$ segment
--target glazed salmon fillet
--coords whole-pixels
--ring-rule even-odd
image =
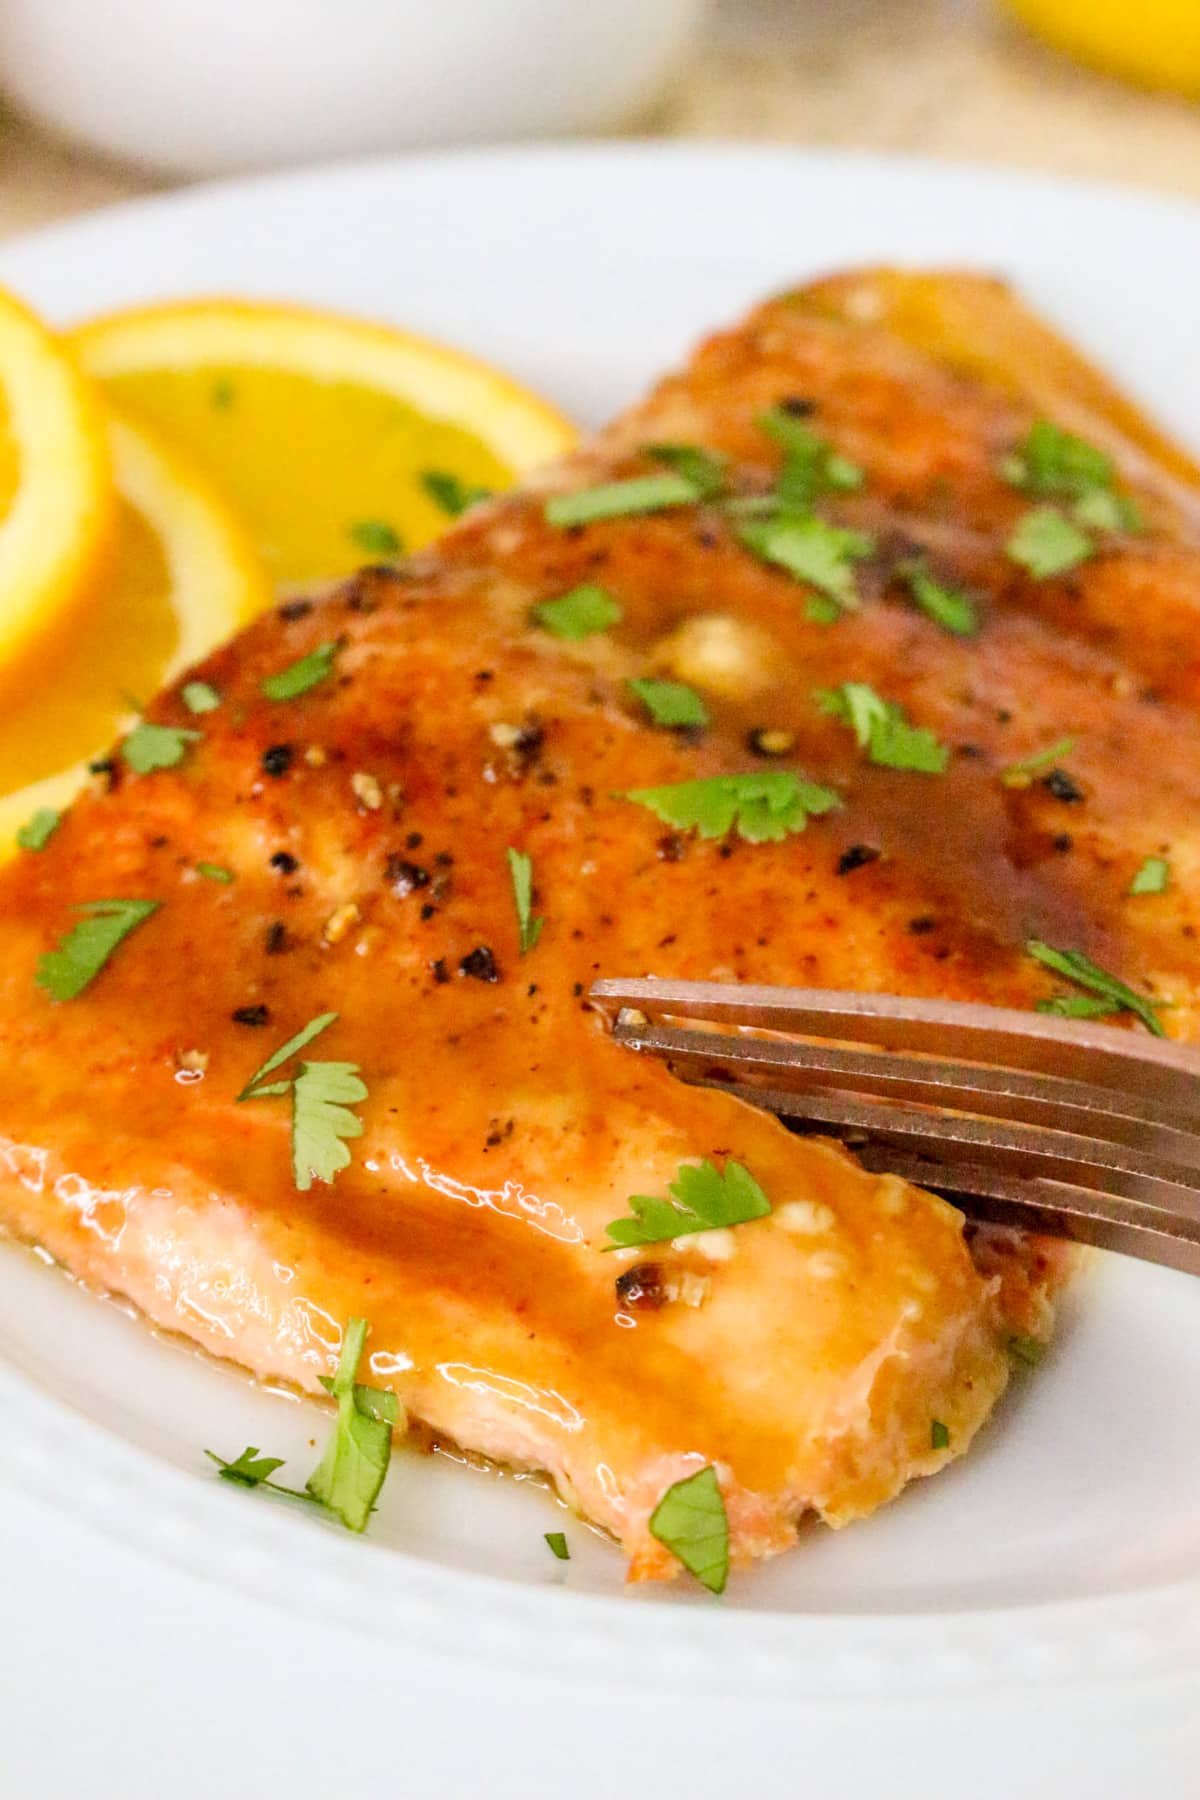
[[[719,1092],[689,1087],[613,1043],[587,995],[597,976],[636,975],[842,987],[1027,1005],[1077,990],[1026,952],[1031,939],[1080,952],[1147,999],[1172,1035],[1195,1036],[1198,962],[1190,876],[1200,804],[1200,488],[1190,464],[994,283],[867,271],[770,301],[534,487],[475,508],[432,552],[265,616],[188,677],[212,690],[195,713],[180,683],[154,703],[151,720],[187,731],[176,765],[139,773],[117,752],[47,843],[0,874],[0,1217],[89,1284],[129,1297],[149,1319],[254,1372],[319,1394],[351,1316],[369,1320],[368,1373],[434,1434],[508,1464],[547,1471],[565,1498],[619,1540],[640,1578],[679,1568],[649,1520],[670,1485],[711,1464],[724,1497],[735,1563],[788,1547],[806,1513],[840,1526],[964,1450],[1006,1384],[1012,1334],[1046,1335],[1059,1262],[1043,1244],[969,1235],[953,1207]],[[362,1131],[336,1178],[296,1185],[287,1095],[238,1099],[257,1066],[312,1019],[333,1014],[307,1055],[358,1066]],[[1010,473],[1039,419],[1085,438],[1114,461],[1094,482],[1123,503],[1088,515],[1083,554],[1063,572],[1035,575],[1007,547],[1037,500]],[[702,1163],[747,1170],[771,1209],[749,1221],[615,1250],[607,1227]],[[703,830],[630,792],[798,770],[826,791],[764,842],[727,820]],[[784,567],[753,534],[790,454],[826,475],[813,514],[845,530],[837,578]],[[43,961],[99,900],[155,901],[75,996],[56,998]],[[829,698],[850,682],[901,708],[940,768],[880,762]],[[550,497],[681,471],[697,492],[655,512],[557,524]],[[679,729],[655,722],[640,679],[687,685],[708,719]],[[956,630],[917,602],[913,563],[958,605]],[[532,891],[523,948],[509,850],[531,859]],[[1170,862],[1166,892],[1128,894],[1146,858]],[[262,685],[307,658],[292,698],[269,698]]]

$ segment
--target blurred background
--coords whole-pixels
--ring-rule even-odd
[[[710,0],[613,0],[592,8],[577,0],[269,0],[212,0],[202,9],[167,0],[0,0],[0,234],[183,179],[372,150],[598,132],[737,139],[913,152],[1042,168],[1200,194],[1200,0]]]

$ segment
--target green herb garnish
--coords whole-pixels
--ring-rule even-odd
[[[650,1533],[661,1543],[713,1594],[722,1594],[727,1583],[729,1564],[729,1531],[727,1514],[714,1467],[708,1465],[693,1475],[675,1483],[662,1496],[649,1522]]]
[[[727,478],[727,459],[700,446],[677,443],[656,443],[644,447],[644,453],[672,470],[689,484],[697,499],[710,500],[717,498],[724,490]]]
[[[484,486],[465,483],[453,473],[433,469],[423,471],[420,476],[420,482],[427,495],[448,517],[457,518],[474,504],[492,497],[492,490]]]
[[[1036,1338],[1024,1335],[1014,1335],[1009,1338],[1007,1348],[1012,1359],[1027,1368],[1035,1368],[1043,1360],[1045,1348],[1044,1344]]]
[[[934,1419],[931,1423],[931,1448],[936,1451],[948,1448],[950,1443],[950,1434],[947,1426],[942,1421]]]
[[[1079,498],[1097,490],[1108,490],[1114,482],[1115,469],[1108,455],[1082,438],[1063,430],[1050,421],[1040,420],[1033,425],[1023,443],[1000,462],[1000,473],[1008,484],[1036,496]]]
[[[1071,1017],[1096,1016],[1123,1011],[1133,1012],[1153,1035],[1166,1036],[1155,1009],[1162,1004],[1139,994],[1077,950],[1062,950],[1036,939],[1029,939],[1025,945],[1026,953],[1046,967],[1085,990],[1093,998],[1082,1004],[1073,995],[1039,1002],[1036,1010]]]
[[[233,871],[224,866],[205,861],[200,861],[195,864],[196,873],[205,878],[221,884],[228,884],[234,881]]]
[[[336,642],[327,641],[308,654],[261,682],[261,691],[269,699],[276,702],[290,701],[311,690],[331,675],[339,647]]]
[[[700,695],[687,685],[675,681],[639,678],[627,681],[626,686],[643,704],[655,724],[671,728],[700,728],[709,724],[709,713]]]
[[[290,1084],[286,1082],[267,1090],[262,1087],[264,1080],[296,1055],[338,1019],[338,1013],[330,1011],[315,1017],[260,1065],[235,1099],[239,1102],[262,1096],[267,1091],[278,1093],[286,1092]]]
[[[199,740],[202,734],[195,730],[158,724],[143,720],[128,734],[121,746],[121,755],[126,764],[138,774],[145,774],[178,766],[184,759],[189,743]]]
[[[565,1534],[561,1531],[544,1533],[544,1539],[554,1556],[561,1561],[570,1560],[570,1552]]]
[[[621,606],[605,589],[595,584],[584,584],[559,597],[538,603],[532,608],[531,617],[536,625],[565,640],[577,641],[604,631],[621,620],[623,614]]]
[[[722,1173],[707,1159],[699,1164],[682,1164],[669,1190],[672,1199],[639,1195],[629,1197],[630,1215],[612,1222],[605,1228],[612,1242],[606,1249],[628,1248],[666,1241],[685,1235],[739,1224],[767,1215],[772,1209],[764,1191],[742,1164],[728,1160]]]
[[[16,831],[16,842],[21,849],[38,852],[44,849],[61,821],[61,814],[54,808],[43,807],[37,809],[30,818]]]
[[[840,612],[858,610],[860,603],[853,564],[874,553],[875,539],[864,533],[842,528],[815,517],[799,517],[784,513],[774,518],[742,525],[738,534],[741,542],[763,561],[784,569],[796,579],[818,590],[818,595],[837,609],[831,613],[829,604],[809,612],[818,622],[831,622]]]
[[[544,918],[532,916],[532,860],[528,855],[509,847],[506,851],[519,930],[519,949],[522,956],[532,950],[539,940],[544,923]]]
[[[356,1383],[356,1377],[368,1330],[365,1318],[352,1318],[347,1326],[335,1377],[322,1382],[337,1403],[337,1420],[319,1465],[306,1484],[309,1494],[355,1532],[364,1531],[386,1476],[391,1455],[393,1427],[402,1420],[395,1394]]]
[[[1133,877],[1128,891],[1132,895],[1159,894],[1165,891],[1169,885],[1171,873],[1170,865],[1166,858],[1158,856],[1150,856],[1145,858]]]
[[[401,537],[388,522],[378,519],[366,519],[349,524],[346,533],[359,549],[372,556],[393,556],[399,554],[403,547]]]
[[[803,830],[810,816],[821,816],[842,804],[836,792],[807,780],[790,770],[768,770],[760,772],[715,777],[626,792],[624,797],[651,810],[661,821],[678,829],[694,829],[702,839],[723,837],[736,829],[739,836],[751,844],[779,840]]]
[[[817,690],[814,697],[822,710],[850,726],[858,742],[873,763],[894,769],[937,774],[944,772],[949,759],[949,750],[927,729],[910,725],[902,706],[882,699],[868,684],[848,682],[833,690]]]
[[[1093,554],[1094,542],[1087,533],[1054,506],[1042,506],[1025,513],[1010,536],[1006,548],[1009,559],[1025,569],[1036,579],[1045,579],[1067,572],[1088,559]]]
[[[361,1120],[349,1109],[367,1099],[367,1089],[359,1075],[358,1065],[348,1062],[304,1062],[292,1083],[293,1114],[292,1133],[293,1176],[298,1190],[307,1191],[315,1180],[331,1184],[337,1173],[351,1162],[344,1140],[360,1137],[364,1129]]]
[[[1004,768],[999,775],[1005,785],[1016,787],[1023,786],[1036,777],[1049,771],[1074,749],[1076,740],[1072,737],[1065,737],[1046,748]]]
[[[979,629],[978,611],[972,599],[960,589],[945,585],[935,580],[921,564],[910,562],[900,566],[897,572],[904,581],[913,600],[920,610],[945,630],[957,636],[971,636]]]
[[[278,1491],[295,1494],[297,1490],[280,1488],[268,1478],[283,1465],[285,1459],[268,1456],[261,1456],[258,1447],[245,1448],[234,1461],[226,1461],[211,1450],[205,1450],[204,1454],[217,1464],[219,1474],[225,1479],[249,1488],[254,1488],[264,1484]]]
[[[198,680],[187,682],[181,691],[182,700],[189,711],[194,715],[206,714],[218,708],[221,703],[221,698],[217,691],[208,683]]]
[[[158,909],[160,902],[152,900],[110,899],[85,903],[73,909],[84,915],[55,949],[39,958],[35,977],[36,984],[58,1001],[73,999],[91,983],[123,940]]]
[[[694,503],[702,497],[696,486],[681,474],[673,471],[637,477],[550,497],[545,504],[544,517],[550,525],[563,528],[617,518],[648,514]]]
[[[864,473],[860,467],[838,453],[801,418],[779,405],[758,418],[758,427],[784,450],[784,463],[777,483],[775,499],[780,508],[806,512],[816,499],[829,492],[856,490],[864,483]]]

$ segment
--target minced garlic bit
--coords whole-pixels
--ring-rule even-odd
[[[508,722],[498,721],[488,725],[488,735],[492,743],[501,749],[510,749],[517,745],[523,734],[523,727]]]
[[[836,1214],[824,1203],[803,1199],[799,1199],[782,1204],[774,1209],[774,1216],[778,1225],[789,1232],[799,1235],[819,1235],[829,1232],[836,1224]]]
[[[844,1258],[836,1253],[825,1251],[818,1251],[809,1256],[807,1266],[809,1275],[816,1280],[833,1280],[846,1273],[847,1266]]]
[[[677,1301],[691,1308],[698,1308],[703,1304],[711,1290],[711,1278],[689,1269],[669,1272],[663,1285],[669,1301]]]
[[[732,1259],[736,1246],[733,1231],[725,1226],[690,1234],[672,1241],[672,1247],[679,1251],[694,1251],[714,1262],[726,1262]]]
[[[365,809],[372,812],[380,810],[383,804],[383,794],[381,786],[377,778],[368,772],[358,771],[351,775],[350,782],[351,788],[360,805]]]
[[[652,660],[683,682],[729,699],[745,698],[778,682],[781,653],[771,638],[758,628],[726,615],[705,613],[685,620],[676,630],[653,646]]]
[[[361,917],[360,909],[355,902],[348,902],[336,909],[326,922],[323,933],[325,944],[335,945],[342,941],[359,921]]]
[[[175,1060],[177,1068],[188,1073],[199,1074],[206,1072],[209,1064],[210,1052],[192,1048],[176,1052]]]
[[[307,765],[315,768],[324,766],[327,761],[327,753],[321,746],[311,745],[304,751],[304,760]]]

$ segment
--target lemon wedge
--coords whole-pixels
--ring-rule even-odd
[[[7,696],[0,723],[0,855],[11,851],[17,830],[37,812],[65,807],[87,778],[87,759],[128,725],[135,706],[271,603],[271,585],[248,532],[206,478],[181,453],[115,415],[106,430],[118,497],[116,532],[108,569],[86,603],[63,621],[21,685]]]
[[[1127,0],[1008,0],[1014,11],[1031,27],[1059,49],[1110,72],[1152,86],[1169,88],[1200,99],[1200,7],[1195,0],[1140,0],[1136,7]]]
[[[173,303],[111,314],[79,327],[71,341],[82,365],[124,412],[190,451],[241,513],[276,584],[294,585],[327,579],[421,546],[439,534],[461,505],[571,447],[575,430],[556,410],[500,372],[460,351],[387,326],[300,307],[216,299]]]

